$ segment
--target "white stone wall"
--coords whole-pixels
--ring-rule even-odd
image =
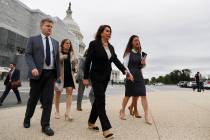
[[[30,11],[18,3],[17,1],[13,0],[0,0],[0,10],[1,8],[0,15],[0,27],[5,27],[5,28],[15,32],[24,36],[27,37],[30,35],[30,29],[29,31],[31,24],[31,15]]]
[[[40,23],[41,19],[51,16],[47,15],[39,10],[32,10],[27,7],[20,2],[16,0],[0,0],[0,27],[3,27],[19,34],[27,38],[31,36],[36,35],[40,33]],[[60,42],[62,39],[67,38],[71,40],[74,48],[77,53],[79,52],[79,42],[76,37],[74,33],[71,32],[61,19],[51,17],[55,22],[53,32],[53,37]]]
[[[68,30],[68,27],[58,18],[54,18],[55,24],[54,23],[53,37],[57,39],[57,40],[61,42],[62,40],[66,38],[71,40],[72,45],[74,49],[78,54],[79,52],[79,43],[75,35],[76,34],[74,34]]]
[[[7,29],[18,34],[27,38],[31,36],[36,35],[40,33],[40,23],[41,19],[42,19],[49,16],[39,10],[32,10],[18,0],[0,0],[0,27]],[[53,18],[51,17],[54,21],[55,22],[53,32],[53,38],[54,38],[60,42],[62,41],[60,40],[67,38],[71,40],[73,46],[75,51],[79,54],[79,41],[73,32],[70,31],[66,24],[60,19],[56,17]],[[7,48],[2,48],[0,52],[0,56],[2,56],[2,57],[6,55],[10,60],[8,60],[8,64],[11,60],[17,62],[17,67],[21,69],[21,75],[22,79],[26,79],[27,77],[27,64],[26,66],[24,55],[20,56],[16,56],[16,51],[12,52],[11,51],[7,51],[6,52]],[[7,34],[5,34],[5,39],[7,39]]]
[[[112,70],[111,76],[111,80],[113,80],[115,82],[120,82],[120,71],[116,70]]]

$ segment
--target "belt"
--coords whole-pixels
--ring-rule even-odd
[[[53,69],[43,69],[43,72],[55,72],[57,70]]]

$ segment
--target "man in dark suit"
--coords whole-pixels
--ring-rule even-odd
[[[41,98],[43,110],[42,111],[41,124],[42,128],[42,132],[49,136],[53,136],[54,135],[54,131],[50,128],[50,120],[54,90],[54,83],[56,79],[60,78],[60,74],[59,53],[59,42],[54,39],[51,36],[53,26],[53,22],[50,18],[46,18],[41,21],[40,26],[41,30],[41,34],[29,38],[27,45],[25,58],[28,66],[29,67],[29,71],[28,75],[30,80],[30,96],[27,105],[27,107],[23,124],[25,128],[29,128],[30,126],[30,120],[32,117],[34,113],[38,100]]]
[[[197,92],[201,92],[201,76],[200,72],[197,72],[195,76],[196,85],[197,91]]]
[[[20,71],[16,68],[16,64],[12,63],[9,66],[10,70],[4,82],[5,88],[5,90],[3,94],[0,99],[0,106],[2,106],[2,104],[5,99],[9,93],[11,89],[12,89],[15,94],[17,98],[18,102],[17,104],[21,104],[21,98],[19,93],[18,88],[16,88],[12,87],[12,84],[10,83],[20,80]]]

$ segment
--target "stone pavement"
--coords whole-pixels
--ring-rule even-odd
[[[164,90],[154,88],[149,92],[148,96],[150,108],[150,114],[153,121],[152,127],[144,123],[144,119],[137,119],[129,115],[128,109],[126,113],[127,120],[123,121],[119,119],[119,111],[124,91],[124,87],[109,87],[108,92],[115,92],[118,94],[108,94],[107,99],[107,112],[113,127],[112,131],[113,131],[115,135],[114,139],[117,140],[210,140],[210,91],[206,91],[202,93],[193,92],[189,89],[185,89],[181,90],[176,88]],[[65,103],[61,105],[61,111],[62,119],[54,119],[54,107],[52,112],[51,125],[55,131],[55,135],[52,137],[48,137],[41,133],[40,120],[40,115],[42,110],[38,106],[31,122],[31,128],[25,130],[22,125],[24,113],[26,108],[25,106],[9,108],[4,108],[0,109],[0,140],[100,140],[104,139],[102,136],[102,132],[94,132],[87,129],[87,121],[91,106],[88,100],[83,102],[83,111],[81,112],[76,111],[76,102],[73,103],[72,112],[74,120],[73,122],[68,122],[64,120]],[[142,108],[139,100],[139,110],[143,115]],[[98,120],[97,123],[100,127],[100,123]]]
[[[0,110],[2,108],[14,107],[21,106],[25,106],[27,103],[29,96],[30,87],[29,86],[29,82],[25,81],[24,82],[23,80],[22,85],[19,89],[22,102],[22,104],[17,105],[17,100],[15,95],[13,91],[11,90],[7,97],[6,98],[3,103],[3,106],[0,106]],[[1,97],[5,89],[5,86],[3,85],[3,81],[0,81],[0,97]],[[65,90],[64,90],[61,96],[61,102],[64,102],[66,98],[66,94]],[[73,100],[77,100],[77,94],[78,94],[77,90],[74,90],[73,93]],[[89,89],[84,91],[87,92],[84,95],[83,99],[87,100],[88,98],[88,96],[86,96],[90,89],[89,87]]]

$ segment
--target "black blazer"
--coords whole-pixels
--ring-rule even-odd
[[[109,82],[110,78],[112,69],[111,65],[112,61],[122,73],[125,74],[125,72],[126,68],[124,66],[119,60],[112,45],[110,43],[108,46],[112,55],[110,59],[109,60],[106,52],[102,44],[102,41],[97,41],[95,40],[90,42],[89,47],[87,53],[85,64],[84,73],[84,79],[91,79],[91,81],[103,81],[108,80]],[[90,67],[91,65],[91,69]]]
[[[15,69],[11,77],[11,81],[14,82],[12,81],[16,81],[20,80],[20,71],[17,69]],[[4,82],[4,85],[7,85],[9,82],[10,78],[9,77],[9,72]]]

